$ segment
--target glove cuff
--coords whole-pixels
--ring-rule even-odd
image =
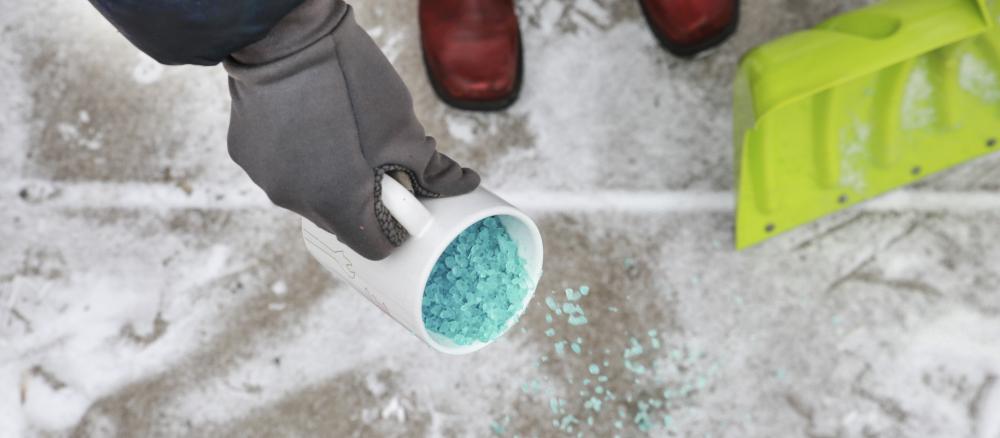
[[[270,63],[298,52],[334,31],[350,11],[350,6],[341,0],[306,0],[300,5],[294,9],[278,22],[270,31],[265,38],[231,54],[231,58],[240,64],[249,65],[257,65]]]

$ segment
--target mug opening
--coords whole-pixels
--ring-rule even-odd
[[[448,246],[463,232],[477,223],[491,217],[497,217],[517,246],[518,256],[524,259],[528,279],[527,292],[519,308],[496,337],[487,342],[477,341],[467,345],[460,345],[449,338],[428,329],[424,322],[422,304],[420,311],[420,322],[433,347],[442,352],[450,354],[464,354],[476,351],[505,336],[525,312],[534,294],[541,276],[542,260],[542,244],[540,234],[534,223],[526,216],[518,212],[505,211],[485,214],[466,224],[437,251],[436,255],[425,276],[429,280],[431,271],[443,255]],[[426,295],[426,283],[424,292]],[[421,297],[421,303],[425,297]]]

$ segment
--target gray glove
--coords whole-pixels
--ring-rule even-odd
[[[230,90],[233,102],[229,138],[229,154],[268,195],[274,203],[302,215],[329,232],[364,257],[375,260],[385,257],[408,236],[380,202],[380,180],[384,172],[401,172],[408,175],[416,195],[424,197],[454,196],[470,192],[479,185],[479,176],[436,151],[435,140],[426,136],[414,113],[411,95],[395,70],[366,32],[355,23],[349,6],[339,0],[307,0],[284,18],[264,39],[231,55],[224,65],[230,76]]]

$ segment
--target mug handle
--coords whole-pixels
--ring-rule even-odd
[[[414,237],[420,237],[430,228],[433,218],[430,212],[413,194],[394,178],[384,173],[381,180],[381,200],[393,217]]]

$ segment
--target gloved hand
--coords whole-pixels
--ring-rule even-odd
[[[426,197],[452,196],[470,192],[479,185],[479,176],[436,151],[435,140],[426,136],[414,113],[410,94],[395,70],[368,35],[355,22],[349,7],[341,0],[307,0],[278,23],[264,39],[232,54],[224,64],[229,76],[233,103],[228,145],[231,156],[269,196],[274,203],[302,215],[329,232],[364,257],[375,260],[384,258],[407,238],[406,233],[381,204],[379,180],[384,172],[400,171],[408,176],[416,195]]]

